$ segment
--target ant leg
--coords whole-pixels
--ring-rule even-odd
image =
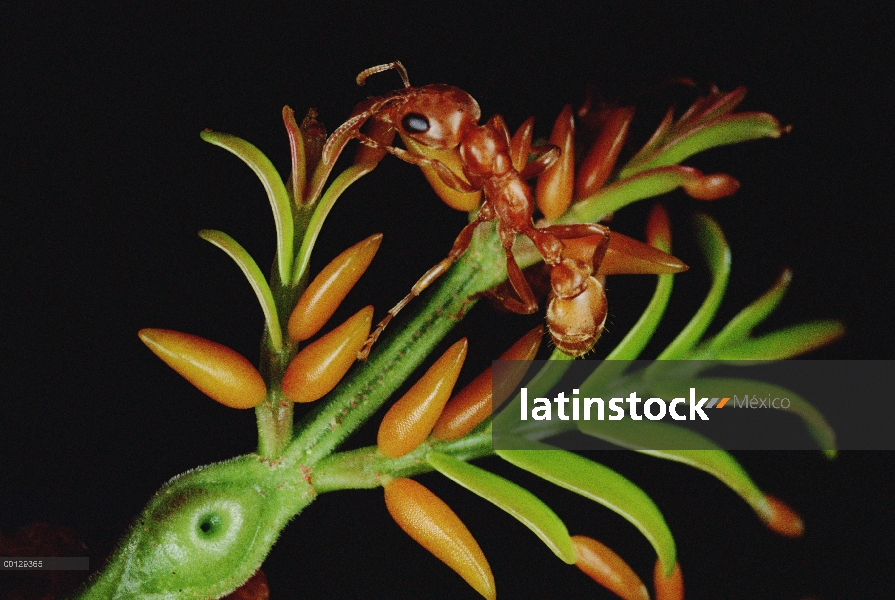
[[[506,251],[507,261],[507,270],[508,280],[514,290],[520,299],[514,298],[496,291],[493,291],[490,296],[501,303],[507,309],[518,314],[532,314],[537,311],[538,307],[537,300],[528,282],[525,278],[510,249]]]
[[[608,250],[610,238],[610,229],[602,224],[588,223],[583,224],[553,225],[539,229],[539,231],[546,233],[560,239],[598,238],[593,240],[593,260],[594,270],[596,270],[602,262]]]
[[[351,117],[332,132],[325,143],[321,153],[321,163],[333,165],[347,143],[357,135],[360,128],[373,114],[370,110],[366,110]]]
[[[498,232],[501,242],[506,254],[506,261],[508,281],[519,298],[513,298],[498,292],[492,293],[492,297],[500,302],[507,309],[518,314],[533,314],[538,308],[537,300],[528,282],[525,278],[512,252],[512,248],[516,233],[498,223]]]
[[[368,337],[366,342],[357,355],[358,360],[365,360],[369,355],[372,346],[392,319],[412,300],[419,295],[450,268],[453,263],[469,248],[475,228],[484,220],[478,219],[465,226],[456,239],[450,252],[447,257],[428,270],[413,286],[410,292],[392,308],[372,333]]]
[[[397,132],[392,125],[385,120],[379,119],[374,116],[363,127],[364,130],[363,134],[378,143],[380,147],[375,147],[371,145],[360,143],[355,155],[354,164],[360,164],[369,165],[371,168],[377,166],[382,159],[386,156],[387,152],[384,148],[391,145]]]
[[[305,199],[308,203],[315,201],[321,192],[326,181],[336,161],[347,143],[357,135],[357,130],[373,115],[368,111],[364,111],[350,118],[335,130],[328,138],[322,149],[320,160],[307,184]]]
[[[370,98],[361,102],[357,105],[348,119],[331,133],[323,147],[320,161],[331,169],[346,144],[353,138],[357,138],[367,145],[380,150],[385,146],[358,132],[360,128],[371,118],[397,100],[393,96],[384,98]],[[327,169],[326,176],[330,173]]]
[[[523,169],[519,173],[520,179],[527,180],[538,176],[555,163],[561,156],[561,150],[556,146],[551,144],[547,144],[536,159],[527,163]]]

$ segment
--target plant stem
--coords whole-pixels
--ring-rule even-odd
[[[494,286],[507,276],[493,227],[479,227],[468,251],[442,279],[436,290],[430,296],[418,300],[418,311],[408,323],[392,328],[393,333],[375,347],[370,359],[357,367],[331,394],[329,401],[309,414],[297,428],[299,433],[285,453],[305,464],[313,464],[325,458],[345,439],[375,413],[390,396],[408,377],[458,321],[458,314],[469,307],[471,297]]]
[[[312,484],[317,493],[321,493],[346,489],[367,489],[381,486],[386,478],[407,477],[434,470],[424,459],[431,449],[465,461],[493,454],[491,428],[488,424],[479,428],[462,438],[451,442],[433,443],[427,440],[411,453],[395,459],[388,458],[379,453],[376,445],[334,454],[321,461],[311,475]]]
[[[293,404],[287,400],[279,390],[269,391],[268,396],[263,403],[256,408],[256,416],[259,434],[258,454],[268,459],[275,459],[282,455],[293,433]]]

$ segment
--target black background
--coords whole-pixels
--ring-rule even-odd
[[[728,318],[768,287],[785,265],[796,272],[791,290],[769,328],[815,318],[841,318],[847,337],[814,358],[892,359],[890,215],[891,161],[892,18],[866,7],[782,8],[772,3],[698,9],[669,4],[544,3],[531,9],[504,2],[477,9],[448,3],[279,6],[268,3],[144,6],[95,3],[92,8],[34,2],[3,10],[3,150],[0,210],[3,255],[2,352],[0,527],[6,534],[36,519],[72,527],[95,547],[94,564],[163,481],[185,469],[253,450],[253,414],[225,409],[207,400],[146,351],[135,335],[141,327],[173,328],[212,338],[255,358],[262,317],[249,287],[229,258],[194,235],[201,228],[223,229],[242,243],[262,266],[272,263],[273,225],[261,185],[237,158],[198,139],[203,127],[231,133],[257,144],[285,174],[289,152],[279,113],[286,103],[300,116],[311,106],[332,130],[361,98],[400,86],[395,73],[379,74],[360,90],[353,79],[365,67],[399,59],[415,85],[442,81],[468,90],[487,116],[502,113],[512,129],[532,114],[543,136],[564,103],[580,104],[590,83],[608,100],[636,94],[674,76],[689,76],[702,85],[750,88],[742,110],[767,110],[794,128],[786,137],[715,150],[688,162],[710,172],[724,169],[743,183],[737,195],[707,206],[676,193],[668,197],[679,255],[695,268],[680,280],[661,340],[667,341],[697,307],[708,282],[689,236],[688,214],[704,209],[721,221],[734,255],[730,291],[718,319]],[[614,451],[598,458],[644,486],[662,508],[678,541],[690,598],[880,598],[890,525],[892,462],[889,454],[847,453],[831,464],[818,453],[744,453],[740,457],[761,487],[792,504],[808,522],[804,540],[784,540],[767,531],[738,498],[707,476],[640,456]],[[473,598],[476,593],[398,530],[385,511],[379,490],[324,495],[288,527],[265,565],[275,598]],[[415,168],[390,158],[346,193],[330,216],[312,262],[315,270],[347,246],[377,231],[386,233],[381,252],[336,319],[372,302],[381,315],[425,269],[445,254],[465,217],[440,204]],[[473,531],[491,561],[502,598],[610,597],[575,569],[562,564],[523,528],[499,511],[432,474],[419,478],[451,504]],[[616,548],[648,581],[652,551],[632,527],[608,511],[489,461],[482,463],[531,487],[566,520],[572,533],[590,534]],[[472,351],[463,377],[470,378],[537,320],[501,315],[482,303],[450,338],[469,335]],[[610,281],[610,319],[595,358],[618,341],[646,301],[652,281]],[[639,237],[647,205],[621,214],[613,226]]]

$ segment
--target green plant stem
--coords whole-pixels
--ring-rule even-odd
[[[374,446],[334,454],[322,460],[313,471],[311,475],[311,482],[317,493],[321,493],[347,489],[367,489],[381,486],[386,478],[407,477],[434,470],[425,460],[427,452],[433,450],[450,455],[458,459],[465,461],[493,454],[491,429],[490,425],[477,429],[464,437],[450,442],[434,443],[430,440],[425,442],[412,452],[402,457],[394,459],[383,456]]]
[[[330,400],[307,415],[297,427],[298,435],[286,451],[287,457],[299,458],[302,463],[312,464],[326,457],[345,439],[375,413],[397,388],[401,385],[458,321],[459,312],[470,307],[470,298],[505,279],[506,271],[493,226],[482,226],[477,231],[469,250],[436,285],[435,291],[416,300],[417,312],[409,322],[393,325],[388,336],[378,342],[370,358],[345,378],[329,396]]]
[[[279,389],[268,391],[268,396],[263,403],[256,408],[256,417],[259,435],[258,454],[268,459],[273,459],[281,456],[293,434],[293,403],[287,400]]]

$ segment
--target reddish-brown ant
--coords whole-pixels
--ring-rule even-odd
[[[602,282],[595,276],[609,246],[609,228],[599,224],[568,224],[537,227],[533,223],[534,201],[526,180],[538,176],[560,157],[559,147],[545,146],[536,158],[517,170],[512,160],[510,135],[502,116],[496,115],[480,126],[481,111],[475,99],[465,91],[445,84],[432,84],[416,88],[410,85],[405,68],[399,61],[365,69],[356,79],[361,86],[370,75],[393,69],[402,77],[405,87],[381,97],[373,97],[358,105],[352,117],[333,134],[333,139],[352,137],[380,153],[372,160],[378,160],[387,152],[409,163],[432,168],[447,186],[461,192],[484,191],[484,200],[474,220],[462,229],[448,255],[424,274],[405,297],[393,307],[369,337],[357,358],[365,360],[376,340],[393,317],[448,269],[467,250],[477,225],[496,220],[497,233],[506,255],[508,280],[517,297],[502,295],[498,298],[508,309],[521,314],[531,314],[537,310],[537,301],[512,252],[513,242],[519,233],[529,238],[551,270],[551,297],[547,314],[548,328],[557,347],[568,354],[578,356],[590,350],[602,332],[606,316],[606,297]],[[465,181],[439,160],[425,157],[390,145],[396,131],[426,148],[458,151]],[[563,239],[586,239],[583,251],[567,252]],[[370,136],[360,132],[360,127],[370,120]]]

